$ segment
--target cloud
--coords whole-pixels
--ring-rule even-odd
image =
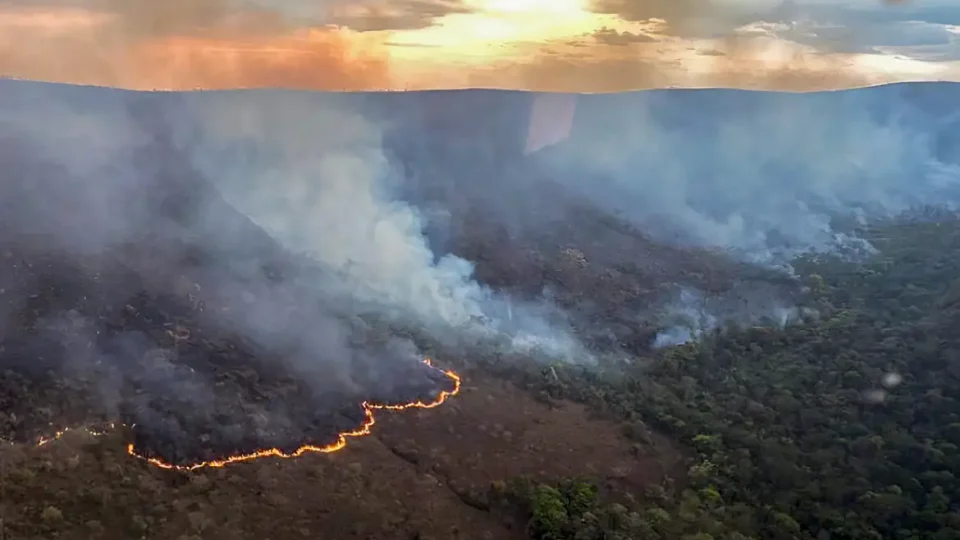
[[[595,59],[564,55],[542,55],[524,64],[519,63],[501,66],[479,71],[473,75],[470,84],[483,87],[514,87],[540,91],[584,92],[612,92],[627,89],[649,88],[668,84],[673,77],[674,64],[640,59],[635,60],[619,59]]]
[[[560,46],[544,47],[528,53],[528,61],[498,64],[476,72],[469,83],[479,86],[523,88],[542,91],[583,92],[613,92],[662,87],[721,87],[794,91],[806,91],[865,86],[892,81],[895,77],[883,72],[874,73],[863,68],[856,56],[841,54],[820,54],[816,49],[764,35],[731,35],[724,40],[708,40],[709,46],[694,46],[687,40],[668,39],[654,43],[639,43],[632,47],[615,46],[595,47],[585,53],[583,47]]]
[[[781,90],[804,91],[863,86],[885,82],[874,75],[856,69],[856,64],[850,55],[838,54],[821,54],[817,49],[763,35],[734,34],[716,43],[710,54],[700,54],[705,63],[700,64],[699,74],[714,86],[776,89]]]
[[[651,19],[657,19],[665,21],[665,32],[672,35],[687,37],[709,37],[722,35],[741,25],[764,18],[777,18],[784,5],[780,0],[747,0],[735,3],[710,0],[592,0],[591,9],[597,13],[613,15],[627,21],[647,21]]]
[[[612,80],[700,86],[711,85],[772,89],[805,90],[867,85],[904,79],[933,78],[952,70],[944,63],[960,59],[957,27],[950,24],[960,22],[960,5],[934,1],[924,4],[902,1],[893,6],[879,0],[745,0],[736,2],[718,0],[592,0],[591,7],[595,12],[611,15],[643,29],[645,36],[657,36],[662,44],[684,46],[697,61],[683,60],[688,73],[675,74],[676,69],[646,57],[643,62],[603,58],[600,47],[590,51],[593,62],[618,64],[629,73],[611,73],[597,85],[606,90],[623,84],[606,84]],[[598,46],[624,44],[623,27],[617,24],[614,31],[601,31],[593,38]],[[549,65],[550,79],[568,68],[558,67],[576,60],[537,59],[535,63]],[[534,71],[544,73],[541,64]]]
[[[955,22],[960,23],[960,6],[931,2],[886,6],[879,0],[741,0],[590,0],[591,12],[499,11],[468,0],[285,0],[168,0],[0,0],[0,76],[146,89],[277,87],[323,90],[355,90],[484,86],[550,90],[607,91],[666,85],[731,85],[737,87],[807,90],[851,83],[858,85],[946,74],[947,62],[960,59]],[[593,75],[578,82],[576,70]]]
[[[932,61],[939,61],[960,59],[960,49],[956,27],[942,24],[917,21],[894,21],[886,22],[861,23],[856,26],[848,26],[837,24],[823,24],[809,23],[799,24],[780,34],[784,38],[816,46],[827,52],[852,53],[880,53],[905,56]]]
[[[659,38],[643,33],[634,33],[626,31],[618,31],[609,27],[604,27],[593,33],[592,36],[596,42],[604,45],[619,46],[624,46],[636,43],[651,43],[658,42]]]
[[[147,89],[229,88],[263,86],[322,89],[359,89],[389,86],[389,67],[385,48],[378,41],[349,30],[320,26],[303,26],[291,22],[289,14],[253,6],[240,11],[229,0],[174,0],[158,2],[147,0],[57,0],[53,5],[26,7],[26,0],[13,0],[0,6],[0,74],[22,78]]]
[[[613,15],[627,21],[645,21],[656,19],[664,21],[665,33],[676,36],[697,38],[722,37],[745,25],[759,21],[789,22],[803,18],[824,19],[846,14],[890,21],[917,20],[947,24],[960,24],[960,6],[945,0],[934,0],[923,3],[906,1],[863,0],[614,0],[591,0],[590,7],[596,13]]]
[[[805,2],[799,5],[798,10],[802,9],[803,15],[813,19],[841,21],[850,26],[856,26],[895,22],[912,21],[949,25],[960,25],[960,6],[952,0],[930,0],[899,3],[895,5],[881,5],[871,0],[853,0],[848,2],[826,3],[821,2],[809,3]]]
[[[856,17],[854,12],[844,11],[830,12],[815,10],[810,14],[806,14],[793,20],[784,22],[757,21],[736,29],[730,36],[764,36],[793,42],[814,48],[822,54],[877,54],[896,55],[929,61],[941,61],[959,59],[960,54],[958,27],[946,24],[906,19],[900,20],[882,18]],[[891,11],[876,9],[873,11]]]
[[[284,28],[309,27],[332,25],[350,28],[357,31],[418,29],[431,26],[435,20],[450,14],[467,13],[471,10],[460,0],[326,0],[319,2],[304,0],[286,0],[282,2],[267,0],[172,0],[160,2],[143,0],[0,0],[0,9],[27,8],[38,11],[72,8],[116,15],[136,34],[175,35],[205,34],[228,27],[245,32],[261,30],[272,31]]]
[[[725,39],[747,33],[764,34],[814,47],[820,51],[850,54],[884,52],[897,55],[908,51],[891,49],[895,47],[926,47],[922,52],[923,58],[942,60],[960,57],[952,27],[960,24],[960,7],[957,3],[933,0],[929,2],[885,2],[881,0],[851,0],[846,2],[814,0],[747,0],[735,2],[717,0],[592,0],[592,9],[599,13],[611,14],[628,21],[662,20],[660,34],[691,39]]]
[[[327,10],[325,19],[328,23],[345,26],[358,31],[416,30],[432,26],[436,20],[448,15],[470,13],[470,9],[458,0],[380,0],[375,2],[351,2],[332,6]]]

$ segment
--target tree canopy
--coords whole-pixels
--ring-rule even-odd
[[[630,365],[598,373],[570,366],[510,373],[548,396],[581,400],[628,423],[628,433],[642,442],[647,436],[646,424],[679,438],[694,451],[688,471],[652,493],[626,493],[628,506],[569,482],[520,490],[529,502],[531,538],[543,539],[685,538],[861,540],[865,539],[960,539],[960,312],[960,220],[954,217],[939,220],[919,219],[884,223],[859,231],[879,249],[868,261],[852,262],[833,256],[805,257],[795,261],[795,270],[810,290],[804,305],[819,314],[782,328],[753,327],[720,329],[693,343],[656,352]]]

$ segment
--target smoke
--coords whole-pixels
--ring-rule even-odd
[[[6,368],[34,356],[43,360],[19,367],[41,378],[48,372],[82,381],[95,390],[77,410],[132,425],[138,445],[168,460],[203,460],[266,446],[290,449],[311,441],[326,441],[364,419],[360,402],[396,403],[434,396],[445,381],[422,363],[421,343],[441,344],[448,351],[482,350],[585,362],[592,358],[569,331],[561,311],[540,300],[513,300],[478,283],[468,260],[432,250],[423,233],[425,222],[417,208],[397,196],[403,182],[383,147],[383,125],[370,114],[362,114],[364,96],[266,91],[182,94],[133,92],[7,81],[3,83],[0,122],[3,181],[0,186],[0,253],[14,262],[0,271],[0,293],[6,298],[0,329]]]
[[[157,190],[195,190],[195,208],[187,209],[192,234],[203,234],[208,249],[227,254],[220,262],[249,278],[249,261],[237,255],[255,245],[266,250],[267,238],[248,238],[249,226],[219,206],[219,199],[190,184],[210,181],[234,205],[288,249],[305,255],[324,269],[308,286],[332,305],[356,304],[352,310],[376,312],[398,319],[411,317],[442,335],[453,330],[479,338],[505,338],[530,349],[535,344],[569,355],[575,341],[551,329],[540,314],[548,308],[508,302],[473,280],[471,262],[449,254],[434,255],[423,236],[424,222],[417,208],[395,198],[397,177],[383,151],[380,127],[357,112],[349,97],[284,92],[210,93],[175,100],[164,94],[137,96],[139,116],[129,115],[131,94],[113,91],[30,85],[36,92],[12,92],[3,116],[5,130],[17,143],[34,145],[27,155],[45,155],[51,170],[45,180],[54,185],[29,197],[37,204],[23,205],[19,194],[4,199],[18,202],[6,218],[22,217],[16,228],[50,227],[50,238],[62,248],[98,253],[139,237],[159,225],[149,209]],[[302,291],[277,291],[272,283],[261,279],[244,286],[257,288],[259,320],[246,320],[247,333],[276,332],[292,323],[279,307]],[[242,297],[250,291],[204,291],[221,299]],[[68,99],[82,95],[99,98],[96,109]],[[72,215],[58,215],[71,200],[84,202]],[[155,174],[154,183],[130,179]],[[160,137],[155,130],[174,130]]]
[[[703,303],[702,297],[693,291],[681,289],[677,303],[669,304],[665,310],[665,322],[673,325],[656,335],[653,347],[658,348],[683,344],[701,336],[705,333],[716,328],[718,321],[717,317],[707,312]]]
[[[803,298],[789,265],[796,256],[815,250],[862,258],[876,251],[858,231],[878,218],[893,217],[928,204],[953,206],[957,199],[956,99],[951,98],[952,84],[916,84],[814,94],[790,94],[716,90],[652,91],[613,95],[573,96],[487,92],[413,94],[389,98],[397,126],[389,143],[392,159],[401,162],[416,204],[447,216],[444,230],[432,234],[434,241],[473,261],[483,282],[536,294],[552,288],[580,331],[607,331],[620,343],[644,342],[643,327],[674,328],[671,310],[660,314],[655,307],[676,305],[679,313],[692,304],[664,291],[682,289],[702,298],[709,321],[690,334],[725,323],[782,325],[798,318]]]
[[[679,239],[686,244],[727,250],[747,260],[769,264],[784,263],[799,253],[840,249],[867,252],[872,248],[839,223],[897,215],[918,206],[956,203],[959,168],[947,146],[950,139],[946,109],[931,115],[924,102],[943,90],[935,85],[918,87],[911,97],[901,85],[853,91],[799,95],[705,91],[633,93],[601,99],[580,96],[576,124],[568,141],[537,155],[540,165],[550,171],[559,182],[639,224],[662,239]]]
[[[369,115],[360,115],[350,98],[281,92],[196,96],[190,109],[203,126],[193,156],[198,168],[215,181],[227,199],[287,247],[318,262],[334,279],[323,288],[394,320],[414,320],[441,342],[495,340],[508,349],[573,359],[589,357],[564,329],[559,312],[546,305],[511,301],[473,280],[473,263],[452,254],[433,253],[424,234],[426,222],[418,208],[399,199],[403,179],[384,151],[383,130]]]
[[[613,96],[577,96],[576,119],[567,140],[533,154],[534,167],[556,182],[631,222],[662,243],[710,250],[744,261],[790,272],[792,258],[808,252],[829,252],[857,258],[874,254],[876,249],[857,232],[875,220],[891,218],[929,206],[955,209],[960,197],[960,159],[955,134],[957,102],[945,98],[953,85],[920,84],[801,95],[710,90],[640,92]],[[656,345],[683,343],[727,322],[781,324],[797,318],[791,301],[771,289],[769,302],[759,302],[753,288],[741,288],[715,297],[689,289],[667,303],[668,310],[655,318],[666,330],[656,337]],[[554,116],[569,116],[563,100],[553,99],[558,104]]]
[[[708,296],[699,291],[681,286],[675,297],[664,305],[657,317],[658,324],[664,328],[654,337],[653,348],[660,348],[679,345],[699,339],[711,332],[729,327],[760,326],[772,328],[782,328],[799,321],[804,317],[815,317],[817,313],[807,308],[788,305],[770,287],[766,290],[754,288],[721,295]]]
[[[50,373],[89,385],[96,395],[75,409],[135,424],[135,436],[166,459],[211,458],[224,451],[251,450],[265,446],[295,447],[306,441],[324,441],[362,420],[361,401],[402,402],[436,393],[437,381],[414,343],[361,319],[354,301],[373,300],[410,307],[407,297],[378,298],[400,282],[376,284],[354,295],[349,286],[390,277],[362,264],[359,273],[337,279],[297,258],[225,202],[199,170],[192,167],[191,150],[178,145],[177,96],[7,82],[0,105],[0,175],[0,250],[5,262],[0,273],[0,293],[4,297],[0,334],[4,346],[2,364],[43,379]],[[389,209],[389,200],[370,199],[366,204],[383,203],[385,208],[354,215],[337,210],[348,226],[326,231],[314,228],[303,235],[340,235],[338,240],[322,241],[326,248],[358,241],[367,245],[332,257],[392,248],[415,230],[397,229],[405,214]],[[363,134],[344,125],[346,138],[329,164],[311,172],[332,175],[328,195],[359,198],[341,200],[342,205],[364,202],[349,184],[351,174],[364,182],[363,152],[351,159],[351,137]],[[402,247],[388,258],[416,276],[423,273]],[[288,156],[305,157],[309,144],[290,133]],[[325,198],[324,205],[291,207],[284,211],[326,212],[335,210]],[[387,229],[370,237],[349,235],[362,229]],[[310,223],[294,215],[287,231]],[[384,224],[362,222],[384,214]],[[352,405],[352,417],[335,414]],[[290,164],[289,172],[312,162]]]
[[[693,339],[727,323],[785,325],[802,315],[793,299],[774,285],[739,276],[734,259],[787,270],[792,257],[811,250],[869,253],[872,247],[857,235],[858,226],[926,204],[951,204],[956,200],[957,158],[950,86],[893,86],[856,91],[805,95],[718,91],[648,92],[609,96],[578,96],[575,112],[564,108],[553,115],[570,135],[553,137],[550,126],[529,126],[530,96],[497,92],[385,95],[328,95],[273,91],[144,94],[11,83],[0,116],[11,143],[3,146],[4,158],[35,181],[6,183],[5,190],[38,189],[33,195],[9,191],[3,201],[33,201],[28,205],[8,205],[2,217],[16,230],[37,230],[57,248],[89,256],[126,248],[139,279],[156,291],[182,289],[205,305],[202,317],[213,327],[247,336],[259,347],[275,353],[278,365],[320,389],[331,379],[342,389],[393,387],[405,378],[374,366],[409,365],[419,354],[415,345],[392,330],[408,330],[449,346],[481,344],[489,350],[589,361],[571,330],[615,322],[608,334],[642,340],[630,328],[653,322],[652,345],[665,346]],[[148,252],[162,248],[152,237],[172,232],[192,248],[165,247],[158,268],[152,270]],[[196,268],[183,263],[199,243],[209,260]],[[661,284],[642,280],[672,281],[674,295],[663,301]],[[551,260],[550,248],[577,256]],[[532,145],[524,156],[524,137],[549,143]],[[117,305],[133,285],[118,285]],[[502,292],[519,282],[523,295]],[[544,298],[554,288],[559,308]]]

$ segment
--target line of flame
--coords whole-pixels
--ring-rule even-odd
[[[73,428],[67,427],[56,432],[50,436],[41,436],[37,441],[36,446],[42,446],[55,441],[72,431],[83,431],[89,435],[94,436],[101,436],[107,433],[107,431],[84,427],[78,428]],[[107,423],[108,429],[113,429],[116,427],[116,423]]]
[[[305,445],[287,454],[276,448],[264,449],[249,453],[227,457],[219,460],[206,461],[187,465],[178,465],[169,463],[157,458],[145,456],[137,452],[133,443],[127,445],[127,454],[162,469],[170,470],[191,471],[203,468],[219,468],[232,464],[270,457],[289,459],[301,456],[308,453],[331,453],[341,450],[346,446],[348,438],[369,435],[376,422],[374,411],[379,410],[399,411],[413,408],[428,409],[440,406],[449,398],[458,394],[461,388],[461,377],[451,370],[442,370],[443,374],[453,381],[454,387],[449,391],[441,391],[433,401],[427,402],[418,401],[402,404],[379,404],[367,402],[361,403],[366,418],[359,428],[338,434],[336,442],[323,446]],[[70,428],[66,428],[48,437],[40,437],[36,446],[42,446],[60,438],[70,431]],[[106,432],[85,428],[86,433],[95,436],[102,435]],[[428,358],[422,361],[430,367],[438,370]],[[109,424],[109,428],[114,428],[117,424]]]

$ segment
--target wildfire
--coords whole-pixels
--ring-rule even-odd
[[[305,445],[290,453],[286,453],[276,448],[263,449],[251,453],[232,456],[217,460],[201,462],[188,465],[179,465],[168,463],[158,458],[148,457],[138,453],[133,443],[127,445],[127,454],[162,469],[188,471],[204,468],[220,468],[231,464],[271,457],[290,459],[309,453],[331,453],[344,449],[349,438],[369,435],[376,422],[374,410],[400,411],[414,408],[428,409],[440,406],[449,398],[458,394],[461,387],[461,377],[451,370],[442,370],[443,374],[453,381],[454,387],[449,391],[441,391],[433,401],[427,402],[418,401],[401,404],[381,404],[366,402],[361,403],[365,414],[365,419],[361,426],[356,429],[338,434],[336,441],[325,446]],[[49,437],[43,437],[38,440],[37,446],[41,446],[60,438],[72,429],[66,428]],[[91,429],[84,429],[89,435],[102,436],[105,432]],[[436,369],[429,359],[425,359],[424,363],[431,368]],[[112,429],[116,424],[109,424]]]
[[[67,427],[48,437],[40,437],[38,440],[36,445],[39,447],[59,439],[68,433],[68,432],[81,430],[92,436],[102,436],[108,432],[105,430],[99,430],[91,428],[73,428]],[[108,424],[108,428],[112,429],[116,427],[115,423]]]

